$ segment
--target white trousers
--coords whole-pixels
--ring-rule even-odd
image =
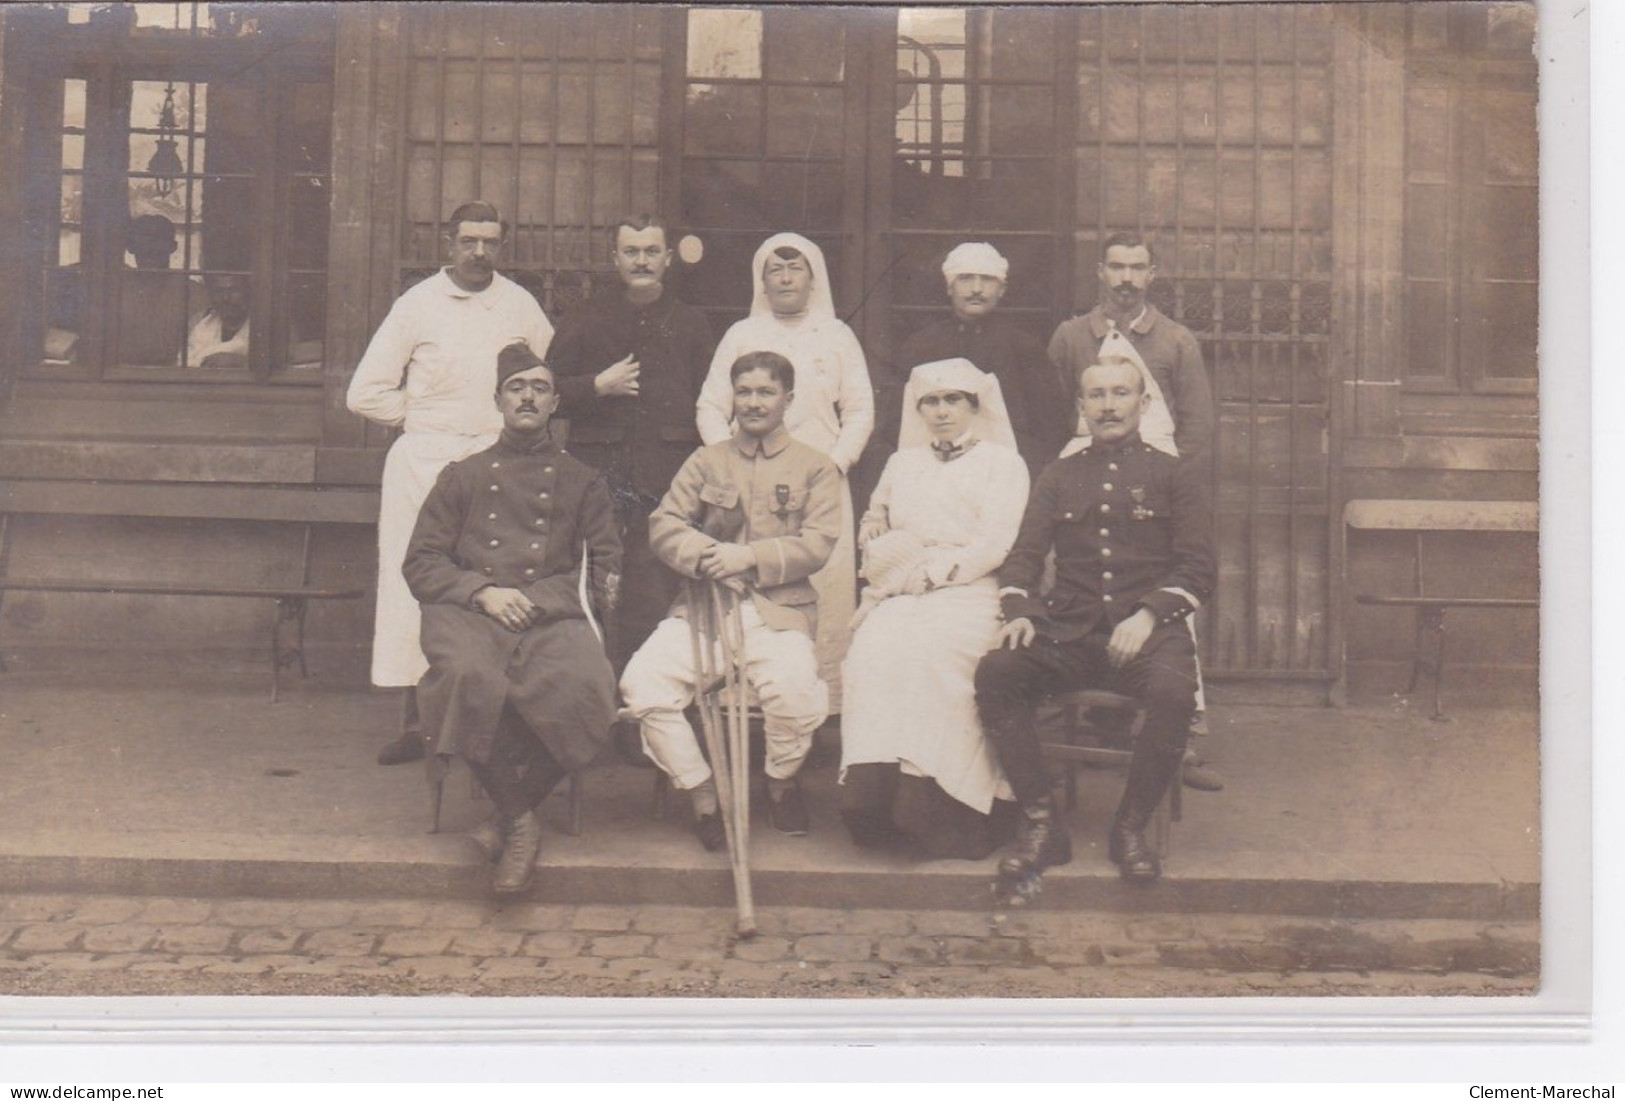
[[[810,748],[814,732],[829,715],[829,687],[820,679],[813,640],[801,631],[772,629],[763,624],[753,604],[747,600],[740,605],[744,637],[745,675],[752,699],[763,711],[766,746],[766,774],[779,780],[796,775]],[[713,774],[700,749],[699,738],[683,712],[694,700],[696,675],[690,626],[687,620],[668,616],[630,659],[619,685],[626,707],[640,720],[643,748],[680,790],[689,790],[705,782]],[[715,662],[719,670],[723,664],[720,643],[715,643]]]

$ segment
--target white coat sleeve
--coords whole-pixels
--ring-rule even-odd
[[[730,328],[717,347],[696,404],[696,424],[703,443],[709,445],[728,439],[732,434],[732,390],[730,371],[733,362],[740,354],[734,328]]]
[[[992,573],[1002,564],[1016,538],[1029,494],[1029,475],[1025,462],[1013,451],[1002,457],[980,489],[977,520],[972,538],[965,546],[933,548],[929,554],[927,575],[933,585],[968,584]]]
[[[840,429],[829,456],[843,474],[858,461],[873,430],[875,422],[874,396],[863,351],[855,335],[842,324],[839,348],[841,375],[836,401]]]
[[[418,342],[409,318],[410,310],[403,310],[399,298],[371,340],[352,378],[346,397],[346,405],[353,412],[371,421],[390,427],[400,427],[404,422],[408,401],[403,386],[406,371]]]

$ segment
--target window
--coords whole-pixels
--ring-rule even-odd
[[[1536,132],[1535,8],[1527,4],[1427,4],[1410,13],[1405,115],[1405,380],[1408,389],[1422,392],[1532,394],[1535,388],[1538,317],[1538,148]]]
[[[502,272],[530,290],[555,319],[586,290],[587,273],[609,270],[608,230],[622,215],[660,209],[658,139],[662,45],[660,11],[639,4],[423,5],[408,5],[404,21],[407,38],[406,134],[402,186],[404,225],[396,276],[404,286],[434,273],[445,260],[442,221],[458,204],[477,198],[493,202],[511,224]]]
[[[1059,269],[1057,174],[1066,170],[1064,151],[1056,141],[1063,100],[1058,94],[1057,71],[1065,54],[1057,48],[1071,22],[1050,8],[902,8],[895,15],[894,116],[890,157],[892,243],[898,259],[892,279],[893,330],[897,340],[942,312],[945,305],[940,265],[948,251],[963,240],[989,240],[1011,261],[1011,277],[1001,313],[1027,321],[1035,336],[1047,339],[1058,298],[1056,285],[1046,275]]]
[[[316,6],[274,7],[196,4],[57,5],[36,12],[18,28],[34,42],[26,87],[34,141],[27,166],[31,257],[23,337],[36,371],[62,376],[157,379],[319,381],[325,327],[331,100],[332,12]]]

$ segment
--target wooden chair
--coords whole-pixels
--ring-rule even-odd
[[[1081,766],[1129,767],[1133,743],[1140,735],[1145,719],[1144,709],[1135,698],[1103,690],[1089,689],[1057,693],[1045,701],[1059,712],[1060,719],[1053,730],[1041,732],[1041,748],[1045,759],[1064,765],[1064,785],[1067,811],[1074,812],[1077,804],[1077,769]],[[1176,777],[1152,819],[1151,841],[1160,859],[1166,857],[1170,846],[1172,822],[1182,820],[1183,776]],[[1102,713],[1116,715],[1123,721],[1117,725],[1102,724]]]

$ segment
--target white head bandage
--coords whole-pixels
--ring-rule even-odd
[[[993,277],[1007,282],[1009,263],[990,243],[968,242],[957,246],[949,252],[942,266],[942,271],[946,279],[951,280],[962,274],[975,274]]]

